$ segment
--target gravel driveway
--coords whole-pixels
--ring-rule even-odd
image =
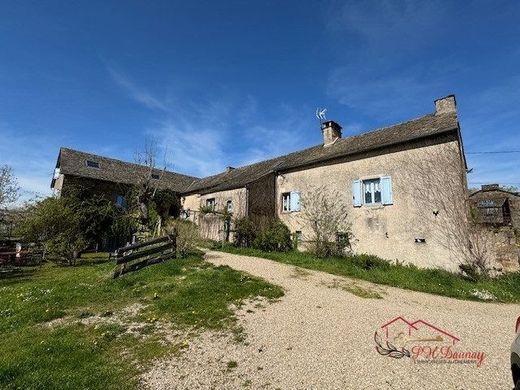
[[[284,288],[285,296],[275,303],[253,302],[236,311],[245,335],[237,335],[206,333],[192,340],[190,345],[180,357],[162,361],[143,377],[143,387],[165,389],[221,388],[312,389],[511,389],[509,353],[515,319],[520,313],[520,305],[512,305],[469,302],[377,285],[286,265],[264,259],[208,251],[205,258],[216,265],[226,265],[265,279]],[[422,319],[457,336],[460,340],[456,346],[459,350],[485,352],[485,358],[480,368],[473,363],[463,364],[416,364],[411,358],[394,359],[380,355],[375,351],[373,337],[376,330],[399,315],[411,321]],[[350,292],[367,291],[374,295],[380,295],[383,299],[363,298]]]

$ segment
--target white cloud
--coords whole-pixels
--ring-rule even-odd
[[[121,73],[117,71],[113,68],[109,66],[107,69],[115,82],[128,93],[129,97],[138,102],[151,109],[155,109],[168,112],[170,109],[168,104],[155,97],[150,93],[146,90],[138,86],[125,76]]]

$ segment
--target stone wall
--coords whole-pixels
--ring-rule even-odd
[[[462,259],[460,251],[455,242],[466,234],[464,230],[467,226],[466,212],[465,171],[457,138],[453,135],[443,140],[432,140],[390,149],[332,165],[324,165],[282,174],[277,177],[277,216],[290,227],[291,232],[302,231],[304,241],[312,239],[311,229],[302,222],[302,212],[282,212],[282,201],[281,196],[282,192],[300,191],[302,199],[318,186],[339,192],[340,198],[336,200],[348,205],[350,209],[348,220],[351,224],[354,237],[354,250],[359,253],[369,253],[388,259],[397,259],[424,267],[441,267],[455,271]],[[353,180],[377,178],[384,176],[392,176],[393,204],[355,207],[353,203],[352,184]]]

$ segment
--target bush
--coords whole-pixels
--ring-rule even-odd
[[[53,257],[62,258],[67,259],[72,265],[81,250],[85,249],[86,241],[81,230],[81,219],[70,206],[65,198],[54,198],[50,197],[29,206],[24,211],[22,218],[17,227],[18,232],[25,240],[33,242],[40,242],[44,244],[45,252]]]
[[[190,221],[177,219],[172,219],[167,220],[166,226],[164,230],[168,233],[172,233],[174,229],[177,229],[177,255],[180,257],[186,257],[190,253],[194,251],[199,240],[199,231],[197,225]]]
[[[264,251],[277,251],[284,252],[292,249],[292,242],[290,230],[284,223],[279,220],[276,220],[260,233],[257,236],[253,243],[253,246]]]
[[[245,217],[243,218],[235,219],[234,228],[234,242],[235,246],[240,247],[247,248],[252,246],[255,239],[257,235],[257,230],[255,225],[249,218]]]

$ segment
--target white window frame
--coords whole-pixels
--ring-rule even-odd
[[[291,192],[286,192],[282,193],[282,212],[287,213],[291,212]]]
[[[214,198],[210,198],[206,199],[206,207],[210,208],[214,211],[216,207],[216,199]]]
[[[366,205],[382,205],[382,190],[381,177],[375,178],[366,179],[362,180],[362,203]],[[370,201],[367,202],[367,187],[369,187]],[[376,200],[377,194],[379,191],[379,201]]]
[[[231,213],[233,210],[233,204],[232,200],[227,200],[226,205],[227,212]]]

